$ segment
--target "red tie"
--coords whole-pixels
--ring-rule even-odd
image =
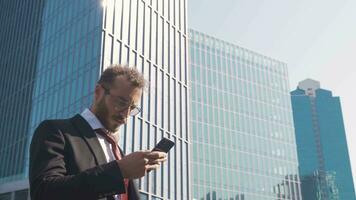
[[[116,160],[120,160],[122,158],[121,154],[119,150],[119,148],[115,139],[107,130],[103,129],[96,129],[95,132],[104,137],[106,141],[110,143],[112,148],[113,153],[116,159]],[[128,189],[128,185],[129,181],[128,179],[124,179],[126,193],[120,194],[120,200],[128,200],[128,192],[127,194]]]

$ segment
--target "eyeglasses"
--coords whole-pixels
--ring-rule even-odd
[[[107,88],[102,85],[101,85],[105,92],[105,95],[109,95],[114,101],[114,107],[116,111],[121,111],[127,108],[129,108],[130,113],[129,114],[130,116],[134,116],[141,112],[141,108],[140,107],[129,102],[125,100],[121,97],[112,95],[110,92],[110,89]]]

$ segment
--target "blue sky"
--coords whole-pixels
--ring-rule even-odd
[[[188,0],[188,23],[189,27],[265,55],[282,61],[288,64],[291,91],[295,89],[299,81],[310,78],[320,81],[322,88],[333,91],[334,96],[340,96],[341,100],[351,162],[354,182],[356,181],[356,124],[352,123],[352,119],[356,119],[356,93],[355,89],[356,83],[356,1],[352,0],[218,0]]]

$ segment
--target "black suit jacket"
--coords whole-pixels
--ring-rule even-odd
[[[30,190],[32,200],[82,200],[111,199],[114,194],[124,193],[125,189],[122,174],[116,161],[107,163],[104,153],[95,133],[84,118],[78,114],[69,119],[57,120],[45,120],[36,129],[31,142],[30,151],[30,164],[29,168]],[[137,189],[132,180],[130,180],[128,190],[130,200],[135,200],[139,199],[139,194]]]

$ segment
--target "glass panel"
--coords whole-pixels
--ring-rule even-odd
[[[131,11],[130,24],[129,43],[132,48],[137,49],[136,46],[136,40],[137,28],[138,24],[136,23],[137,19],[137,0],[131,0]]]
[[[144,30],[144,25],[145,27],[144,20],[145,20],[143,16],[144,16],[145,12],[144,7],[145,6],[143,2],[142,1],[138,1],[138,18],[137,27],[138,25],[137,32],[137,44],[136,42],[137,48],[136,46],[137,51],[139,54],[143,54],[143,50],[144,40],[143,36]]]
[[[176,84],[177,88],[175,100],[176,100],[175,105],[175,109],[176,121],[175,119],[176,127],[176,135],[181,138],[182,137],[181,124],[182,103],[181,102],[182,98],[181,91],[181,84],[179,83]]]
[[[157,22],[158,18],[157,13],[153,12],[151,13],[153,15],[151,19],[151,40],[150,38],[151,45],[150,54],[151,54],[150,58],[152,62],[152,63],[157,64],[157,47],[158,43],[157,42]]]
[[[176,145],[169,151],[168,155],[170,170],[170,198],[173,199],[178,199],[176,198],[177,186],[177,181],[176,183],[177,177],[177,163],[176,156],[177,154]],[[174,137],[169,138],[176,144],[177,144],[176,138]]]
[[[114,6],[115,0],[106,0],[107,4],[106,9],[106,29],[107,33],[113,33],[113,28],[114,12]]]
[[[163,34],[164,39],[163,43],[164,47],[163,56],[164,57],[163,62],[163,67],[164,69],[168,69],[170,62],[169,64],[170,56],[169,58],[170,54],[170,37],[169,33],[170,29],[170,25],[167,21],[164,27],[163,26],[164,30],[164,36]]]
[[[157,116],[158,114],[156,108],[157,110],[157,79],[156,74],[157,76],[157,70],[156,66],[151,65],[150,76],[150,93],[149,91],[150,99],[150,120],[152,123],[157,124],[157,120],[156,122]]]
[[[163,116],[162,116],[164,120],[163,121],[164,126],[162,126],[166,129],[168,129],[169,117],[169,102],[170,104],[169,97],[170,99],[169,93],[170,87],[169,76],[163,74],[164,78],[163,91],[164,89],[163,102]]]
[[[134,139],[133,142],[134,140],[134,147],[133,152],[137,151],[142,150],[141,145],[142,141],[143,142],[141,138],[143,137],[142,127],[143,123],[142,125],[142,120],[138,118],[136,118],[135,121],[135,134],[133,135]]]
[[[151,47],[150,48],[151,38],[151,32],[150,34],[151,28],[151,8],[149,7],[145,7],[144,10],[145,14],[144,21],[145,19],[144,28],[145,26],[144,35],[144,53],[150,60],[150,51],[149,51]]]
[[[105,43],[104,60],[104,66],[110,66],[108,65],[112,64],[112,52],[113,38],[111,36],[107,35],[106,35],[105,39]]]
[[[24,190],[17,191],[15,192],[15,196],[14,200],[27,200],[28,198],[28,192],[30,192],[26,189]],[[2,199],[1,196],[0,199]]]
[[[182,134],[183,139],[188,140],[188,127],[187,123],[188,118],[187,113],[188,108],[187,105],[188,100],[187,93],[187,88],[185,87],[183,87],[182,96],[182,125],[181,129],[182,131],[183,136]]]
[[[128,44],[129,36],[129,26],[130,18],[129,14],[130,10],[130,2],[132,1],[122,1],[123,5],[123,9],[122,10],[123,14],[122,25],[122,40],[123,44]]]
[[[164,46],[163,42],[162,42],[164,38],[163,34],[164,20],[158,16],[157,33],[157,65],[161,68],[163,69],[163,58]]]
[[[164,85],[164,76],[162,71],[160,70],[158,70],[157,83],[157,113],[156,111],[157,119],[157,123],[158,127],[164,128],[163,127],[162,116],[164,115],[163,110],[164,98],[163,100],[164,96],[163,90],[164,88],[163,83]]]
[[[170,79],[170,91],[169,106],[169,112],[170,114],[169,118],[170,122],[169,125],[169,129],[171,132],[171,133],[175,134],[176,118],[176,100],[176,86],[175,81],[174,79]]]
[[[10,193],[6,193],[0,194],[0,199],[3,200],[11,200],[11,193],[9,192]]]
[[[150,95],[151,94],[147,93],[143,95],[142,96],[143,102],[142,108],[142,112],[143,118],[149,120],[149,116],[150,112],[149,108],[150,104]],[[143,73],[145,80],[150,80],[150,64],[147,60],[145,63],[144,61],[144,66]]]
[[[140,199],[143,200],[148,200],[148,195],[144,193],[141,192],[140,195]]]
[[[122,23],[121,25],[122,19],[122,5],[124,2],[125,1],[115,0],[115,27],[114,29],[115,33],[114,33],[116,37],[120,38],[121,40]]]

